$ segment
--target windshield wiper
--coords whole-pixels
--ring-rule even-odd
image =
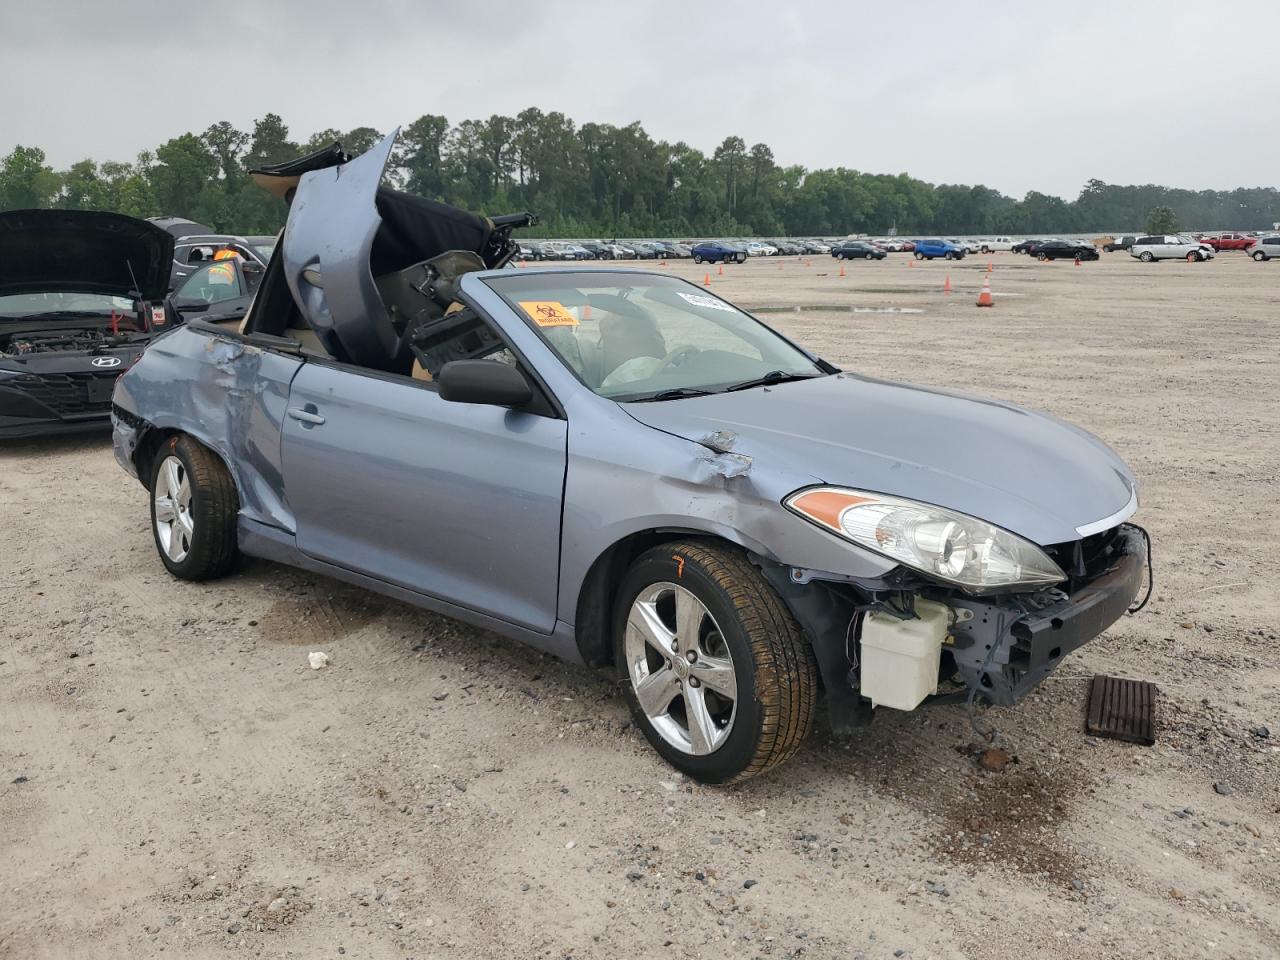
[[[791,373],[781,370],[773,370],[760,377],[740,382],[724,388],[725,392],[743,390],[755,387],[816,378],[823,374],[803,374]]]
[[[642,402],[661,401],[691,397],[705,396],[718,392],[701,388],[687,387],[680,387],[662,391],[652,394],[632,398],[632,402]]]

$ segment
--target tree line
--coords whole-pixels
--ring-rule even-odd
[[[553,237],[833,236],[856,233],[917,235],[1000,234],[1034,235],[1141,229],[1157,208],[1167,208],[1176,223],[1187,229],[1265,229],[1280,219],[1280,196],[1274,187],[1192,191],[1153,185],[1116,185],[1090,179],[1073,201],[1031,190],[1019,200],[982,185],[932,184],[904,174],[875,174],[844,167],[820,169],[778,165],[770,146],[729,136],[709,155],[687,144],[653,139],[640,125],[577,124],[562,113],[529,108],[512,117],[498,115],[451,125],[445,116],[426,114],[403,129],[386,177],[393,186],[480,213],[496,214],[528,210],[540,215],[539,236]],[[18,145],[0,161],[0,209],[49,208],[111,210],[136,216],[175,215],[189,218],[223,231],[246,234],[275,233],[285,220],[285,207],[249,181],[246,171],[340,141],[352,155],[366,150],[381,137],[375,129],[325,130],[295,142],[281,116],[269,113],[243,132],[224,120],[199,133],[184,133],[127,162],[84,159],[63,170],[52,169],[40,147]]]

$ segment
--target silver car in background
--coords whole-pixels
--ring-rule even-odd
[[[195,322],[157,339],[119,382],[114,396],[115,456],[146,487],[157,553],[174,576],[201,581],[230,574],[241,552],[352,582],[618,675],[639,727],[664,759],[694,778],[719,784],[763,773],[794,754],[813,725],[821,692],[835,732],[852,733],[879,709],[909,710],[944,702],[1012,704],[1132,606],[1148,565],[1145,532],[1127,522],[1139,506],[1136,479],[1115,453],[1083,430],[1008,404],[838,370],[714,294],[664,273],[617,269],[500,269],[514,252],[509,226],[379,187],[394,135],[361,157],[314,156],[276,170],[293,199],[287,226],[250,312],[239,327]]]
[[[1130,256],[1145,262],[1150,262],[1163,259],[1184,259],[1190,262],[1197,262],[1212,259],[1216,254],[1212,246],[1182,235],[1155,235],[1136,238],[1129,250]]]

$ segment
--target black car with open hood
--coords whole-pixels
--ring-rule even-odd
[[[168,327],[164,307],[174,243],[173,236],[153,223],[118,214],[92,211],[19,210],[0,213],[0,437],[13,437],[108,426],[114,380],[139,357],[147,342]]]

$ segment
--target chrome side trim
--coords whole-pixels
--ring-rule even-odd
[[[1083,538],[1111,528],[1123,522],[1133,515],[1137,511],[1139,500],[1136,484],[1132,491],[1130,499],[1126,505],[1114,514],[1091,523],[1077,527],[1077,533]]]

